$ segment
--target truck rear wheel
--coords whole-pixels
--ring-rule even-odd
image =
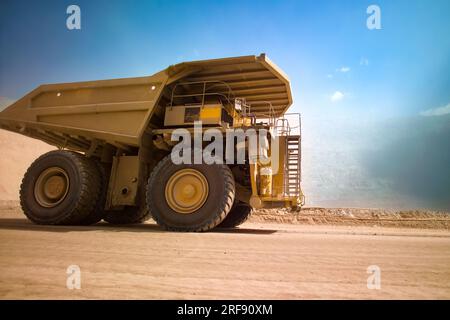
[[[227,165],[215,164],[210,165],[202,164],[188,164],[174,165],[169,155],[159,162],[150,175],[147,186],[147,203],[149,210],[156,222],[167,230],[180,231],[207,231],[221,223],[231,209],[235,195],[235,187],[233,175]]]
[[[101,179],[100,175],[94,163],[81,154],[74,152],[57,150],[46,153],[33,162],[25,174],[20,189],[20,201],[23,212],[30,220],[38,224],[63,225],[77,224],[87,217],[95,210],[96,204],[100,197]]]
[[[245,222],[249,217],[252,211],[252,207],[242,202],[237,202],[233,207],[225,218],[218,226],[220,228],[233,228],[238,226]]]
[[[107,182],[108,182],[106,170],[105,168],[99,160],[91,158],[87,158],[88,161],[91,161],[93,166],[95,166],[98,173],[100,177],[100,191],[99,198],[93,211],[79,222],[80,225],[91,225],[100,222],[104,217],[106,213],[104,209],[106,200],[107,186]]]

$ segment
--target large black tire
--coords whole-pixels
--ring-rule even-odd
[[[99,198],[93,211],[87,216],[78,223],[81,225],[90,225],[95,224],[101,221],[104,217],[106,213],[104,208],[105,208],[106,197],[107,193],[108,179],[105,167],[97,159],[89,158],[88,157],[88,161],[91,161],[93,166],[95,166],[100,177],[100,191]]]
[[[222,228],[233,228],[238,226],[245,222],[249,217],[251,215],[252,209],[249,205],[241,202],[237,202],[230,211],[226,217],[217,227]]]
[[[148,180],[146,197],[149,210],[154,220],[161,226],[167,230],[193,232],[207,231],[215,227],[222,222],[230,210],[233,204],[235,196],[235,185],[233,176],[230,169],[226,165],[214,164],[210,165],[202,164],[185,164],[175,165],[171,160],[170,155],[162,159],[153,170]],[[209,192],[203,205],[194,212],[187,214],[180,213],[172,209],[168,203],[165,194],[166,186],[170,178],[178,171],[185,169],[192,169],[201,173],[206,178]]]
[[[83,155],[75,152],[55,150],[47,153],[43,155],[33,162],[25,174],[20,189],[20,201],[23,212],[30,220],[38,224],[61,225],[75,225],[79,223],[93,212],[100,197],[101,182],[101,178],[95,165]],[[65,195],[60,197],[60,199],[50,207],[42,205],[42,196],[37,196],[35,185],[47,170],[55,170],[51,168],[56,168],[65,174],[68,181]]]

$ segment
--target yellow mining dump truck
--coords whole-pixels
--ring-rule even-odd
[[[205,231],[217,227],[234,227],[244,222],[254,208],[273,207],[300,207],[303,203],[300,181],[301,154],[300,118],[298,114],[285,114],[292,101],[290,84],[286,75],[263,54],[256,56],[247,56],[180,63],[147,77],[41,85],[0,113],[0,128],[15,132],[44,141],[59,148],[41,156],[28,169],[21,184],[20,195],[22,209],[29,219],[38,224],[92,224],[102,220],[116,224],[140,223],[151,217],[160,225],[169,230],[182,231]],[[174,139],[174,132],[181,129],[185,132],[201,134],[213,129],[222,134],[228,151],[244,150],[244,160],[208,163],[204,161],[177,163],[173,161],[173,149],[180,145]],[[270,164],[252,161],[253,156],[246,148],[250,140],[226,139],[226,133],[238,129],[244,132],[268,132],[258,138],[258,151],[265,142],[265,155],[276,156],[277,161],[269,160]],[[206,146],[206,141],[196,142],[193,136],[194,148],[181,150],[179,155],[194,154]],[[223,156],[223,151],[211,152],[214,156]],[[277,148],[273,148],[273,141],[277,141]]]

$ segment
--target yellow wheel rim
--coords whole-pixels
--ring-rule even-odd
[[[41,206],[49,208],[54,207],[63,201],[67,194],[69,189],[69,179],[67,174],[62,168],[56,167],[50,167],[45,170],[41,173],[36,181],[34,189],[34,195],[36,200]]]
[[[174,173],[167,182],[165,190],[165,194],[167,202],[171,209],[182,214],[190,214],[198,210],[205,202],[208,196],[209,188],[206,177],[200,172],[193,169],[183,169]]]

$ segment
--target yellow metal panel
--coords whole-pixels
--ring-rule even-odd
[[[221,116],[222,106],[213,106],[211,107],[205,107],[200,109],[200,120],[208,122],[209,121],[217,122],[218,120],[220,123]]]
[[[192,124],[196,121],[202,121],[202,123],[208,125],[213,124],[220,125],[221,123],[222,105],[212,104],[214,105],[204,105],[203,107],[200,105],[190,106],[192,105],[184,106],[178,106],[166,107],[164,123],[165,126],[180,126],[185,125]],[[195,114],[191,116],[188,116],[185,114],[194,108]]]
[[[70,116],[64,115],[53,115],[39,116],[38,121],[43,123],[54,124],[75,128],[79,128],[80,130],[95,131],[100,129],[104,132],[137,136],[139,128],[133,124],[140,123],[145,115],[145,110],[141,111],[117,112],[90,114],[74,114]]]
[[[182,106],[176,106],[172,107],[166,107],[164,123],[164,126],[173,126],[182,125],[184,124],[184,120],[185,108]]]
[[[278,165],[278,169],[276,174],[274,175],[272,180],[273,186],[272,193],[273,191],[273,197],[283,196],[284,186],[284,179],[285,181],[284,172],[285,155],[286,149],[286,136],[280,136],[278,137],[279,141],[279,146]]]
[[[121,156],[119,157],[114,157],[109,186],[107,205],[109,208],[126,205],[135,205],[138,187],[139,169],[139,156]]]

